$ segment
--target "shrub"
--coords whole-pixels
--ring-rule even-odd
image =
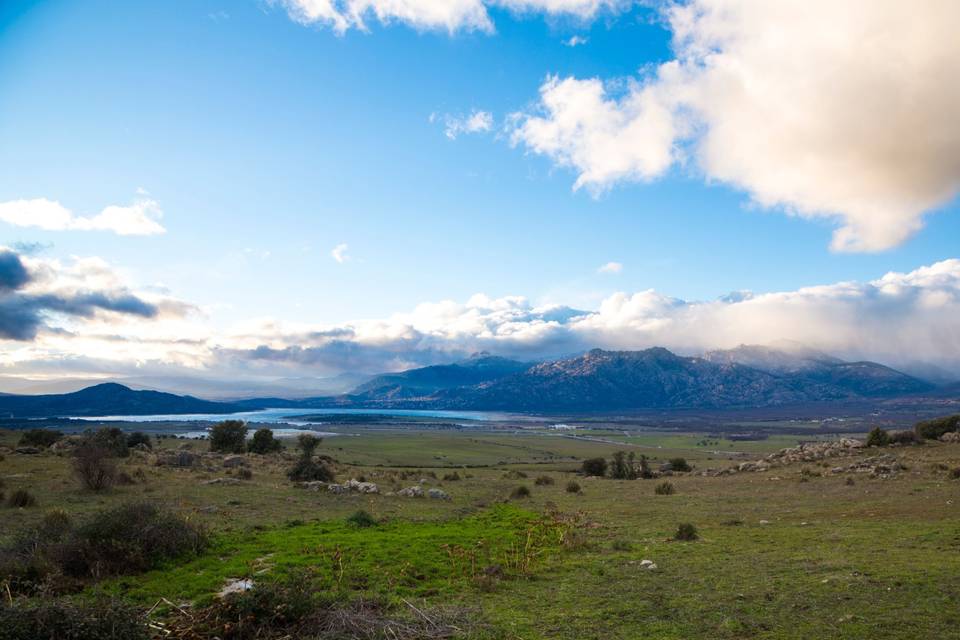
[[[153,568],[163,561],[187,555],[196,555],[206,548],[208,541],[206,531],[178,515],[147,502],[137,502],[100,512],[76,529],[52,550],[51,554],[64,573],[76,577],[94,577],[139,573]]]
[[[311,434],[301,434],[298,438],[298,446],[301,452],[300,458],[287,473],[289,480],[302,482],[311,481],[333,482],[335,478],[333,470],[325,464],[314,460],[313,454],[322,439]]]
[[[690,541],[697,540],[699,537],[696,527],[689,523],[683,523],[679,525],[674,537],[675,540],[680,541]]]
[[[607,461],[603,458],[597,457],[584,460],[581,467],[582,473],[587,476],[598,476],[602,477],[606,475],[607,469]]]
[[[461,481],[461,476],[455,470],[454,472],[445,474],[442,479],[445,481]]]
[[[9,497],[7,503],[10,508],[26,508],[35,506],[37,501],[34,495],[28,491],[23,489],[19,489],[12,492]]]
[[[692,471],[692,467],[688,463],[685,458],[677,457],[669,460],[669,463],[673,471],[682,472],[687,472]]]
[[[148,640],[151,636],[145,623],[135,607],[118,600],[106,599],[86,600],[54,599],[45,598],[30,600],[17,599],[6,605],[0,605],[0,639],[5,640]]]
[[[112,457],[112,451],[94,438],[88,438],[74,451],[73,464],[73,470],[85,488],[96,492],[111,488],[116,480],[117,470],[116,462]]]
[[[63,433],[57,430],[41,429],[30,429],[22,434],[19,440],[19,446],[31,446],[41,448],[48,448],[65,436]]]
[[[890,436],[888,432],[878,426],[871,430],[868,435],[866,441],[866,446],[871,447],[883,447],[890,444]]]
[[[275,438],[272,430],[268,428],[261,428],[255,432],[248,448],[250,452],[260,454],[266,454],[278,452],[282,449],[282,444],[279,440]]]
[[[618,451],[614,453],[609,469],[610,477],[616,479],[632,480],[637,478],[637,474],[634,464],[635,455],[632,451],[628,454],[623,451]]]
[[[890,443],[893,444],[907,445],[922,444],[923,441],[919,438],[915,432],[911,430],[903,430],[901,431],[894,431],[889,434]]]
[[[347,523],[358,528],[366,528],[376,526],[379,522],[370,514],[363,510],[358,510],[346,519]]]
[[[522,479],[527,479],[528,475],[524,472],[519,470],[510,470],[505,473],[503,477],[507,479],[515,479],[513,480]]]
[[[611,546],[613,550],[618,551],[628,551],[632,550],[632,545],[629,541],[622,539],[618,539],[613,541]]]
[[[104,427],[92,433],[88,431],[85,435],[87,441],[109,450],[110,454],[117,457],[127,457],[129,454],[129,446],[127,436],[121,429],[114,427]]]
[[[950,432],[954,432],[960,430],[960,414],[938,418],[920,422],[917,423],[914,428],[915,433],[921,438],[928,439],[937,439],[944,434]]]
[[[511,491],[510,497],[513,499],[523,499],[531,497],[531,492],[529,488],[525,485],[519,485]]]
[[[571,479],[566,485],[565,490],[569,493],[581,493],[581,487],[579,483]]]
[[[135,448],[143,444],[147,449],[152,449],[152,444],[150,436],[143,432],[132,432],[127,437],[127,444],[129,448]]]
[[[239,420],[225,420],[213,426],[209,434],[210,451],[235,454],[244,453],[246,449],[246,437],[248,429],[245,423]]]
[[[539,475],[535,480],[535,485],[540,486],[546,486],[553,485],[555,481],[554,481],[553,477],[546,475]]]
[[[959,467],[952,469],[948,474],[951,479],[960,479],[960,467]]]
[[[655,495],[671,495],[675,493],[675,487],[671,482],[665,481],[656,485],[655,490]]]
[[[253,472],[249,468],[243,467],[237,470],[237,474],[240,479],[245,480],[251,480],[253,477]]]

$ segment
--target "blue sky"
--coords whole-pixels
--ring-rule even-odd
[[[655,176],[613,180],[597,189],[573,189],[580,169],[512,137],[510,114],[542,114],[540,89],[548,77],[604,80],[613,95],[675,57],[670,25],[657,8],[622,5],[587,17],[487,7],[496,32],[418,28],[397,19],[385,25],[369,14],[367,28],[337,33],[327,24],[294,21],[283,4],[258,1],[5,1],[0,12],[0,202],[46,198],[84,216],[149,197],[157,203],[166,233],[146,236],[0,225],[0,245],[42,243],[36,259],[52,261],[95,256],[109,263],[132,290],[163,286],[162,292],[201,308],[213,332],[250,318],[269,317],[292,323],[333,325],[409,311],[422,302],[465,301],[475,294],[526,297],[532,305],[555,304],[591,310],[615,292],[655,291],[687,301],[708,301],[733,291],[780,292],[847,281],[869,282],[890,271],[906,273],[956,256],[960,225],[956,195],[938,201],[920,229],[881,251],[831,250],[834,219],[786,215],[784,206],[755,204],[751,188],[709,174],[690,157]],[[445,122],[479,110],[492,114],[493,130],[446,137]],[[330,256],[333,247],[348,244],[342,264]],[[597,273],[609,261],[622,264],[620,273]],[[567,46],[574,34],[587,43]]]

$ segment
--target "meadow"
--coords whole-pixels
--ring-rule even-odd
[[[777,436],[750,442],[730,441],[706,434],[589,432],[575,438],[539,433],[475,433],[407,430],[354,433],[325,439],[316,453],[331,457],[338,482],[355,479],[378,484],[377,495],[297,488],[285,475],[295,453],[246,454],[244,467],[224,468],[222,457],[206,456],[191,469],[155,465],[155,453],[135,451],[120,465],[133,482],[96,493],[80,488],[67,455],[13,453],[19,433],[4,430],[0,443],[7,446],[0,467],[6,495],[23,488],[37,498],[34,506],[0,510],[0,542],[6,543],[60,510],[78,521],[134,500],[161,504],[208,531],[211,543],[197,556],[166,561],[149,571],[85,582],[73,597],[114,596],[149,614],[158,637],[211,604],[225,585],[248,579],[256,586],[307,580],[313,590],[340,599],[382,602],[416,618],[452,608],[470,619],[442,637],[611,639],[616,638],[957,638],[960,625],[960,484],[950,471],[960,466],[960,444],[933,442],[917,446],[862,450],[842,464],[882,452],[896,456],[903,469],[887,477],[866,473],[829,473],[837,461],[790,464],[755,473],[703,476],[699,470],[727,467],[797,443],[801,436]],[[696,470],[650,481],[583,477],[578,471],[583,458],[610,457],[618,448],[651,456],[653,469],[669,458],[684,457]],[[203,453],[208,443],[164,438],[154,447]],[[413,485],[442,490],[450,499],[387,495]],[[695,540],[674,539],[679,525],[693,524]],[[284,637],[262,629],[259,636],[228,635],[183,637]],[[669,480],[673,494],[657,495],[655,486]]]

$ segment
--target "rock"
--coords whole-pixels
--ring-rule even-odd
[[[209,480],[200,483],[206,485],[217,485],[221,484],[226,485],[235,485],[240,484],[240,480],[233,478],[217,478]]]
[[[241,455],[233,455],[223,458],[223,466],[226,468],[236,468],[248,465],[245,457]]]
[[[440,489],[432,488],[428,490],[427,494],[429,498],[434,499],[450,500],[450,496],[444,491]]]
[[[218,594],[218,596],[222,598],[228,595],[242,592],[250,590],[254,588],[254,582],[249,579],[233,579],[228,581]]]
[[[347,486],[334,483],[327,486],[329,492],[339,495],[346,493],[350,490]]]
[[[196,454],[186,451],[169,451],[158,455],[156,464],[159,466],[169,466],[181,468],[187,468],[192,467],[198,463],[199,458]]]
[[[49,451],[56,453],[63,453],[71,451],[81,443],[82,439],[80,436],[67,436],[54,443],[49,447]]]
[[[38,454],[42,451],[39,448],[30,446],[25,446],[21,447],[17,447],[15,450],[16,453],[26,455],[33,455]]]
[[[642,569],[653,571],[657,569],[657,564],[650,560],[645,559],[640,562],[639,567]]]
[[[943,442],[950,443],[960,443],[960,432],[948,432],[940,436],[939,440]]]
[[[361,482],[355,479],[351,479],[344,484],[349,490],[356,491],[360,493],[371,494],[379,493],[379,488],[375,483],[365,482]]]
[[[404,497],[424,497],[424,492],[421,486],[412,486],[401,490],[397,492],[397,495]]]
[[[328,485],[328,483],[321,481],[307,481],[301,482],[295,484],[296,487],[308,490],[319,491],[325,489]]]

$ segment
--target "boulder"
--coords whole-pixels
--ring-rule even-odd
[[[401,490],[397,492],[397,495],[404,497],[424,497],[424,492],[421,486],[412,486]]]
[[[444,491],[440,489],[436,488],[432,488],[428,490],[427,494],[429,498],[434,499],[450,500],[450,496]]]
[[[33,455],[38,454],[42,451],[39,448],[30,446],[25,446],[21,447],[17,447],[15,450],[16,453],[26,455]]]
[[[943,442],[950,443],[960,443],[960,432],[947,432],[940,436],[939,440]]]
[[[360,493],[371,494],[379,493],[379,488],[375,483],[367,482],[361,482],[355,479],[351,479],[344,484],[349,490],[356,491]]]
[[[209,480],[200,483],[206,485],[217,485],[221,484],[226,485],[233,485],[240,484],[240,480],[233,478],[217,478]]]
[[[182,468],[189,468],[194,466],[199,462],[199,458],[196,454],[186,451],[169,451],[158,454],[156,464],[159,466],[168,466]]]
[[[245,457],[241,455],[233,455],[223,458],[223,466],[226,468],[235,468],[242,467],[247,465],[247,461]]]

